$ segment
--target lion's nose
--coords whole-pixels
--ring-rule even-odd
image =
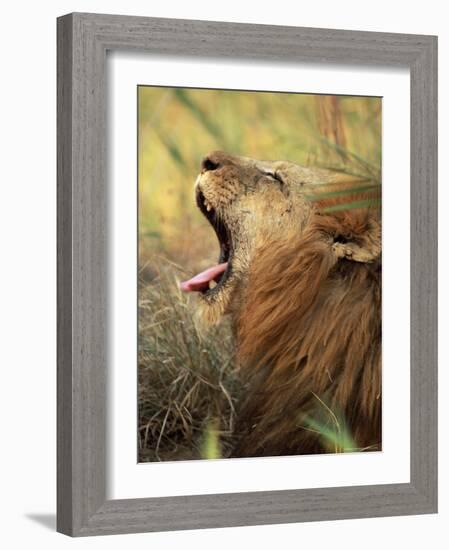
[[[213,171],[219,168],[220,164],[217,159],[214,158],[210,155],[204,158],[201,163],[201,172]]]

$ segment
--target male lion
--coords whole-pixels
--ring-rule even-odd
[[[340,434],[349,432],[357,450],[379,450],[381,446],[381,229],[379,208],[365,207],[379,187],[336,172],[299,166],[290,162],[264,162],[216,151],[205,157],[195,188],[197,205],[216,231],[220,246],[219,263],[180,285],[184,291],[199,291],[204,314],[210,322],[216,322],[224,312],[231,314],[236,343],[236,352],[245,387],[244,397],[238,405],[236,427],[237,442],[231,454],[236,457],[286,455],[330,452],[329,443],[323,438],[322,421]],[[356,208],[345,209],[349,194]]]

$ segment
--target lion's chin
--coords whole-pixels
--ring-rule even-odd
[[[207,292],[199,293],[199,309],[198,313],[201,319],[205,324],[210,325],[217,324],[224,315],[230,313],[234,295],[235,279],[231,273],[224,284],[216,286]]]
[[[201,300],[199,306],[198,315],[202,323],[206,326],[214,325],[218,324],[221,319],[225,313],[223,308],[221,304],[216,304],[210,305]]]

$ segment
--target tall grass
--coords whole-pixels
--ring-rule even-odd
[[[227,452],[232,440],[234,421],[235,405],[240,389],[239,379],[232,360],[232,341],[230,328],[226,322],[219,327],[205,330],[192,315],[194,308],[187,297],[177,289],[181,271],[170,263],[162,262],[155,270],[152,282],[141,282],[139,297],[139,387],[138,391],[139,413],[139,457],[141,461],[205,458],[216,458]]]

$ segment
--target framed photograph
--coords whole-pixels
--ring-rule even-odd
[[[58,21],[58,532],[77,536],[431,513],[437,512],[437,41],[429,36],[70,13]]]

